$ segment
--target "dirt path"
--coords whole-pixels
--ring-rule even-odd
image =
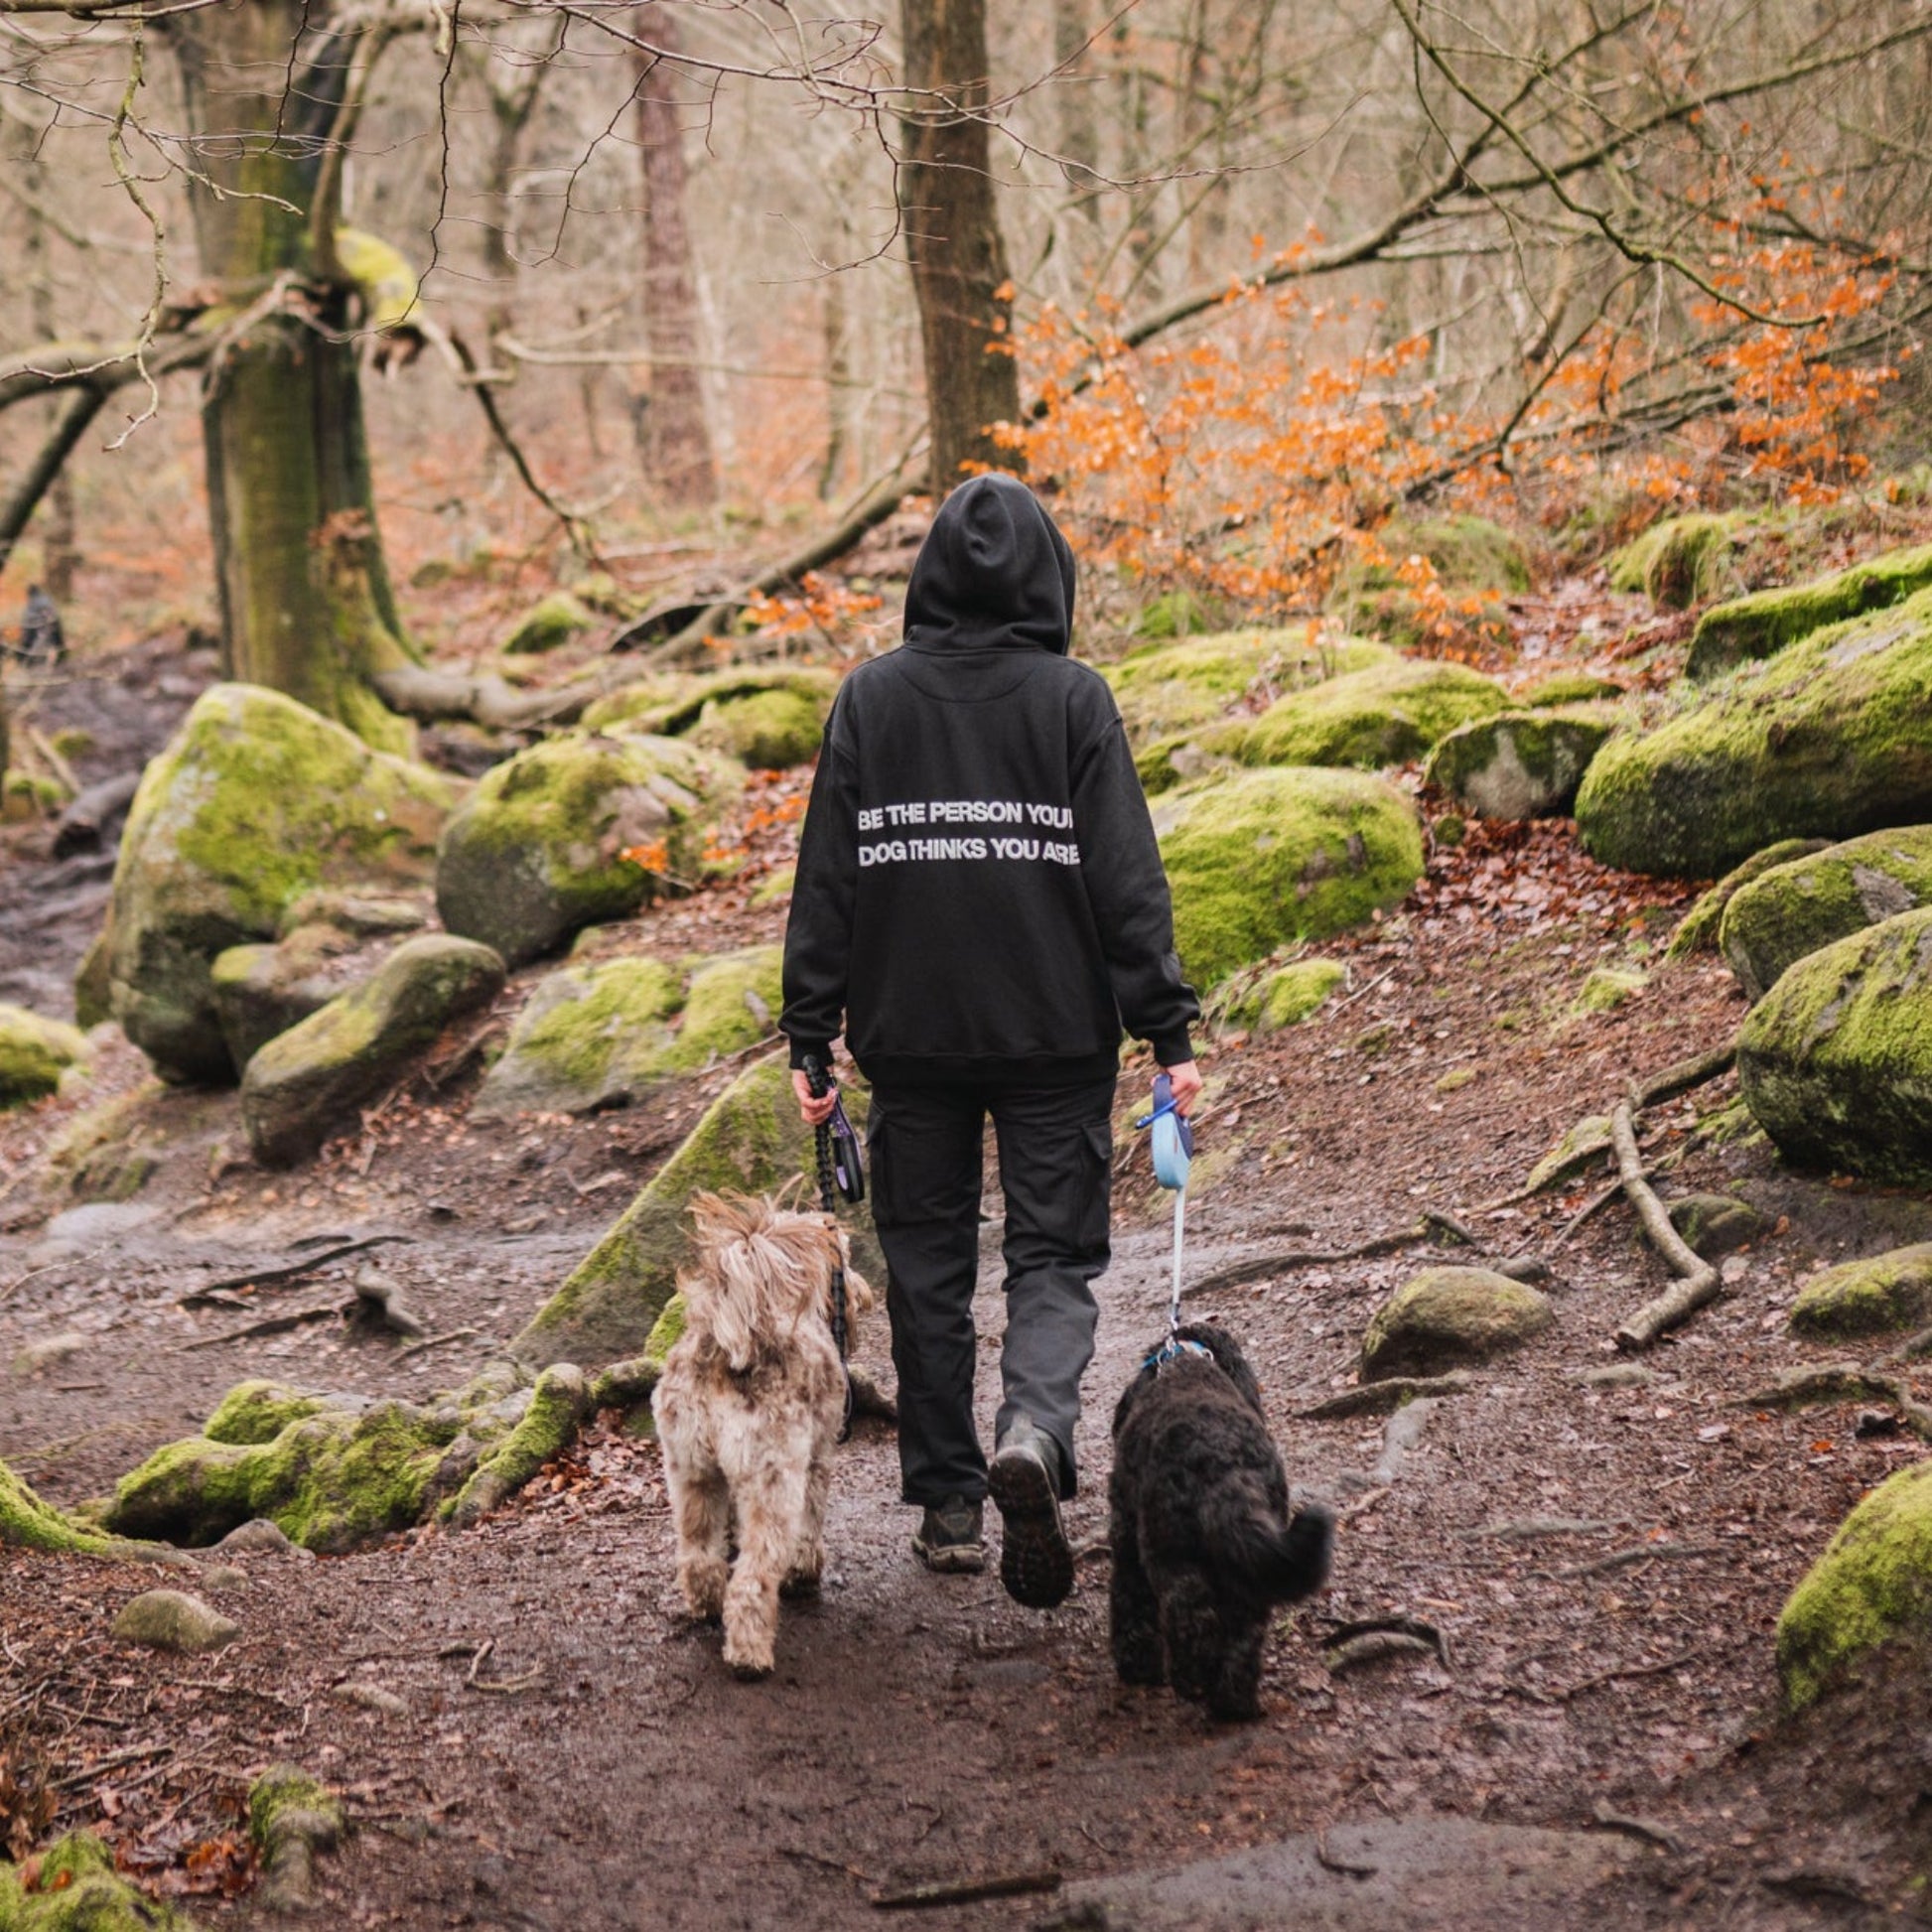
[[[107,1830],[165,1885],[246,1872],[225,1806],[264,1763],[291,1757],[345,1788],[357,1830],[325,1870],[329,1924],[535,1928],[870,1924],[876,1889],[1050,1868],[1071,1884],[1396,1818],[1587,1828],[1599,1802],[1667,1821],[1683,1852],[1604,1850],[1600,1924],[1812,1925],[1833,1908],[1762,1883],[1791,1862],[1794,1830],[1757,1822],[1779,1786],[1738,1754],[1772,1700],[1769,1625],[1785,1593],[1862,1488],[1922,1451],[1896,1437],[1854,1435],[1850,1410],[1787,1418],[1736,1404],[1798,1355],[1779,1312],[1815,1261],[1927,1230],[1924,1201],[1795,1183],[1755,1154],[1705,1146],[1668,1177],[1671,1190],[1734,1182],[1784,1227],[1752,1246],[1724,1300],[1624,1385],[1590,1386],[1616,1320],[1662,1281],[1620,1206],[1596,1216],[1554,1260],[1555,1327],[1427,1418],[1393,1468],[1379,1419],[1311,1422],[1298,1413],[1347,1381],[1370,1313],[1430,1250],[1291,1269],[1199,1302],[1247,1339],[1295,1479],[1345,1503],[1333,1586],[1271,1644],[1261,1725],[1221,1730],[1166,1696],[1120,1691],[1106,1663],[1104,1556],[1063,1610],[1042,1617],[1009,1605],[994,1580],[932,1580],[910,1562],[891,1440],[869,1431],[842,1454],[824,1598],[787,1614],[775,1678],[739,1687],[671,1601],[668,1529],[654,1449],[600,1433],[516,1504],[469,1536],[424,1535],[343,1560],[259,1556],[200,1586],[245,1632],[216,1659],[131,1657],[106,1639],[107,1619],[151,1570],[0,1555],[0,1712],[32,1699],[69,1821]],[[97,1492],[245,1374],[408,1393],[458,1382],[545,1296],[675,1139],[675,1121],[643,1115],[472,1129],[458,1100],[413,1101],[372,1140],[290,1181],[224,1166],[229,1100],[185,1108],[137,1213],[18,1227],[0,1252],[0,1363],[53,1332],[86,1337],[53,1369],[0,1383],[0,1452],[64,1503]],[[1220,1059],[1190,1270],[1282,1245],[1324,1249],[1505,1195],[1555,1135],[1621,1085],[1727,1035],[1740,1011],[1726,974],[1710,964],[1666,969],[1613,1014],[1578,1014],[1578,990],[1597,962],[1649,963],[1672,915],[1550,831],[1439,857],[1410,910],[1341,946],[1351,991],[1312,1023]],[[389,1339],[325,1323],[287,1335],[192,1349],[240,1315],[177,1306],[205,1273],[330,1231],[410,1234],[381,1256],[442,1327],[480,1330],[412,1368]],[[1111,1398],[1161,1324],[1167,1240],[1143,1166],[1129,1162],[1081,1450],[1088,1483],[1071,1516],[1076,1536],[1100,1530]],[[1334,1677],[1318,1644],[1337,1621],[1401,1614],[1441,1630],[1448,1658],[1413,1653]],[[1485,1253],[1544,1251],[1597,1180],[1477,1219]],[[1035,1925],[1056,1908],[1037,1895],[920,1914],[934,1925]],[[1503,1923],[1472,1868],[1417,1924]],[[1658,1158],[1677,1159],[1723,1087],[1658,1112]],[[1870,1833],[1855,1849],[1874,1897],[1904,1882]],[[256,1904],[197,1899],[210,1923],[268,1923]],[[402,1701],[400,1715],[342,1700],[357,1684]],[[342,1298],[341,1274],[287,1290],[290,1300]],[[983,1322],[998,1331],[997,1270],[988,1268]],[[46,1139],[61,1108],[9,1130]]]

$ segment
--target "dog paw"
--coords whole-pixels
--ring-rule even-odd
[[[706,1563],[689,1565],[680,1571],[678,1580],[689,1614],[700,1621],[715,1622],[722,1616],[730,1572],[722,1564]]]
[[[808,1569],[801,1566],[788,1573],[780,1585],[780,1595],[790,1599],[813,1597],[819,1593],[821,1587],[821,1572],[817,1566]]]
[[[774,1667],[774,1656],[769,1650],[759,1651],[738,1648],[728,1641],[724,1651],[724,1660],[734,1677],[743,1682],[759,1681],[770,1675]]]

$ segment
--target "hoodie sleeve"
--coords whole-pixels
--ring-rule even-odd
[[[830,1066],[830,1041],[841,1034],[847,989],[857,869],[858,776],[846,722],[847,705],[841,695],[830,716],[803,826],[784,945],[780,1028],[790,1041],[790,1065],[798,1068],[809,1054]]]
[[[1182,978],[1174,944],[1171,896],[1149,810],[1122,724],[1109,696],[1107,721],[1074,761],[1073,811],[1085,885],[1122,1021],[1129,1033],[1150,1042],[1161,1065],[1179,1065],[1192,1058],[1188,1028],[1200,1016],[1196,996]]]

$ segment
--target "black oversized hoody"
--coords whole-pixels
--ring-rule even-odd
[[[803,832],[785,946],[783,1027],[795,1066],[839,1035],[873,1081],[1049,1083],[1103,1077],[1116,1067],[1123,1024],[1170,1065],[1191,1058],[1187,1032],[1199,1009],[1175,957],[1170,891],[1118,710],[1103,678],[1068,657],[1075,577],[1071,553],[1050,516],[1024,483],[995,472],[964,483],[942,504],[911,572],[902,646],[848,675],[829,720]]]

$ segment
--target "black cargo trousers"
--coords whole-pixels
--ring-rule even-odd
[[[1063,1494],[1074,1493],[1073,1430],[1079,1414],[1079,1383],[1093,1352],[1098,1308],[1090,1285],[1108,1266],[1112,1112],[1116,1078],[1074,1085],[874,1085],[867,1124],[874,1217],[888,1267],[887,1298],[897,1375],[903,1501],[929,1507],[956,1495],[979,1501],[987,1491],[987,1462],[973,1416],[977,1339],[972,1308],[978,1271],[983,1132],[989,1113],[995,1126],[1006,1216],[1003,1246],[1007,1315],[996,1439],[1021,1414],[1054,1440],[1062,1453]]]

